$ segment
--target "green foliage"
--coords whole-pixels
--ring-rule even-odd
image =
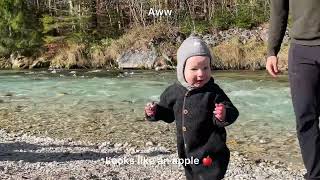
[[[74,43],[83,43],[88,44],[94,41],[93,37],[92,37],[85,32],[76,32],[69,34],[69,35],[66,39],[67,42],[71,44]]]
[[[44,15],[41,19],[42,24],[43,28],[42,32],[44,36],[43,38],[46,44],[55,43],[61,43],[65,42],[69,44],[80,43],[84,43],[88,44],[95,41],[95,38],[96,30],[87,28],[89,27],[90,16],[84,16],[86,15],[80,16],[71,15],[67,16],[56,16],[58,17],[48,15]]]
[[[54,43],[61,42],[65,39],[65,36],[54,36],[46,35],[48,36],[44,36],[43,39],[44,43],[46,44],[50,44]]]
[[[101,40],[101,44],[106,47],[110,46],[114,40],[115,39],[110,38],[106,37],[108,38],[105,38]]]
[[[238,7],[239,11],[238,9],[237,17],[235,23],[235,24],[237,27],[246,28],[250,28],[259,24],[266,21],[268,18],[269,13],[267,14],[264,10],[261,4],[257,3],[256,4],[241,3]]]
[[[7,56],[13,52],[19,52],[23,54],[31,54],[34,49],[38,48],[41,44],[41,39],[39,30],[39,23],[37,20],[36,15],[31,8],[28,8],[25,1],[19,0],[1,0],[0,3],[0,45],[1,47],[0,56]]]
[[[102,39],[106,37],[111,38],[118,38],[125,33],[125,31],[124,27],[119,29],[119,24],[117,23],[121,22],[121,15],[115,10],[110,9],[109,11],[110,16],[112,19],[112,21],[106,22],[105,23],[107,24],[107,28],[105,30],[103,26],[99,29],[99,33],[101,34],[99,37],[99,39]],[[108,19],[108,17],[103,17],[106,19]]]
[[[250,28],[255,24],[254,13],[254,9],[251,8],[250,5],[246,4],[242,3],[244,4],[239,4],[237,10],[236,14],[236,18],[234,20],[234,24],[236,27],[245,28]]]
[[[8,48],[6,48],[0,45],[0,56],[3,55],[11,53],[9,51],[8,53]]]
[[[213,26],[219,29],[223,29],[221,30],[227,29],[233,26],[234,26],[235,17],[233,13],[227,10],[219,9],[216,12],[214,17],[211,23],[213,24]]]
[[[45,15],[41,18],[41,22],[43,27],[43,31],[41,32],[46,33],[52,32],[56,27],[55,22],[55,20],[53,16]]]
[[[180,28],[181,32],[182,32],[186,34],[196,33],[197,34],[204,34],[208,32],[209,32],[209,28],[212,26],[208,23],[210,22],[202,21],[193,20],[189,17],[187,17],[182,23]]]
[[[92,1],[51,1],[50,8],[46,1],[4,0],[0,0],[0,56],[7,56],[13,52],[19,51],[20,53],[31,54],[44,44],[58,43],[83,43],[87,45],[98,44],[104,46],[110,46],[113,39],[117,39],[130,29],[137,26],[141,26],[146,27],[152,24],[165,22],[175,27],[179,26],[182,33],[189,34],[193,32],[199,34],[204,34],[208,32],[213,28],[226,29],[234,27],[250,28],[268,20],[269,14],[268,0],[243,0],[215,1],[214,9],[210,8],[206,12],[202,7],[211,7],[207,1],[194,1],[188,4],[187,1],[158,1],[154,0],[138,1],[133,2],[112,0]],[[169,9],[174,7],[178,8],[170,17],[162,18],[154,18],[145,14],[151,7],[158,9]]]
[[[263,1],[260,0],[253,4],[251,4],[246,1],[240,1],[240,3],[236,5],[236,7],[232,9],[228,8],[223,8],[221,7],[217,10],[216,10],[214,18],[212,19],[212,23],[216,28],[221,29],[226,29],[234,27],[245,28],[252,28],[252,27],[264,22],[268,20],[269,14],[269,9],[265,5]]]

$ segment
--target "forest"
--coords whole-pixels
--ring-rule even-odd
[[[45,45],[58,42],[93,43],[108,38],[114,39],[119,37],[131,28],[138,26],[146,27],[153,24],[164,23],[170,26],[180,27],[181,31],[188,33],[194,28],[201,33],[208,31],[213,28],[223,29],[227,29],[231,27],[237,27],[250,28],[260,23],[267,21],[269,12],[269,1],[257,0],[170,0],[95,0],[91,1],[83,0],[0,0],[0,56],[7,56],[14,51],[18,51],[24,54],[32,53],[36,49]],[[150,8],[157,9],[172,10],[171,16],[161,17],[148,16]]]

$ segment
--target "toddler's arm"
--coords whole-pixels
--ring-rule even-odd
[[[162,120],[168,123],[170,123],[174,121],[175,117],[174,118],[173,106],[175,99],[172,93],[170,93],[170,87],[169,87],[161,94],[159,103],[148,103],[145,108],[145,111],[146,119],[150,121],[155,121]]]
[[[221,112],[216,118],[216,114],[214,114],[214,124],[220,127],[224,127],[229,125],[233,123],[237,118],[239,116],[239,112],[235,106],[233,105],[231,101],[224,92],[221,88],[218,88],[218,94],[217,94],[215,111],[221,111]]]

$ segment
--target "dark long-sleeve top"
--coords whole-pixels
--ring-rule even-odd
[[[280,49],[281,45],[286,29],[288,23],[289,11],[292,18],[292,26],[290,32],[291,42],[296,44],[313,46],[316,45],[320,45],[320,0],[271,0],[271,11],[269,32],[268,45],[268,56],[277,55]]]

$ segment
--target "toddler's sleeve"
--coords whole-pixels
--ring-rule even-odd
[[[214,124],[220,127],[224,127],[229,125],[233,123],[237,119],[239,115],[239,111],[237,109],[233,104],[226,94],[224,92],[218,85],[217,87],[217,96],[215,104],[216,103],[221,103],[225,105],[226,109],[226,114],[225,121],[220,121],[214,117]]]
[[[155,119],[160,120],[162,120],[168,123],[170,123],[174,121],[175,120],[173,108],[175,101],[175,95],[173,90],[174,90],[172,86],[170,86],[161,94],[160,98],[160,102],[158,103],[157,104],[156,110]]]

